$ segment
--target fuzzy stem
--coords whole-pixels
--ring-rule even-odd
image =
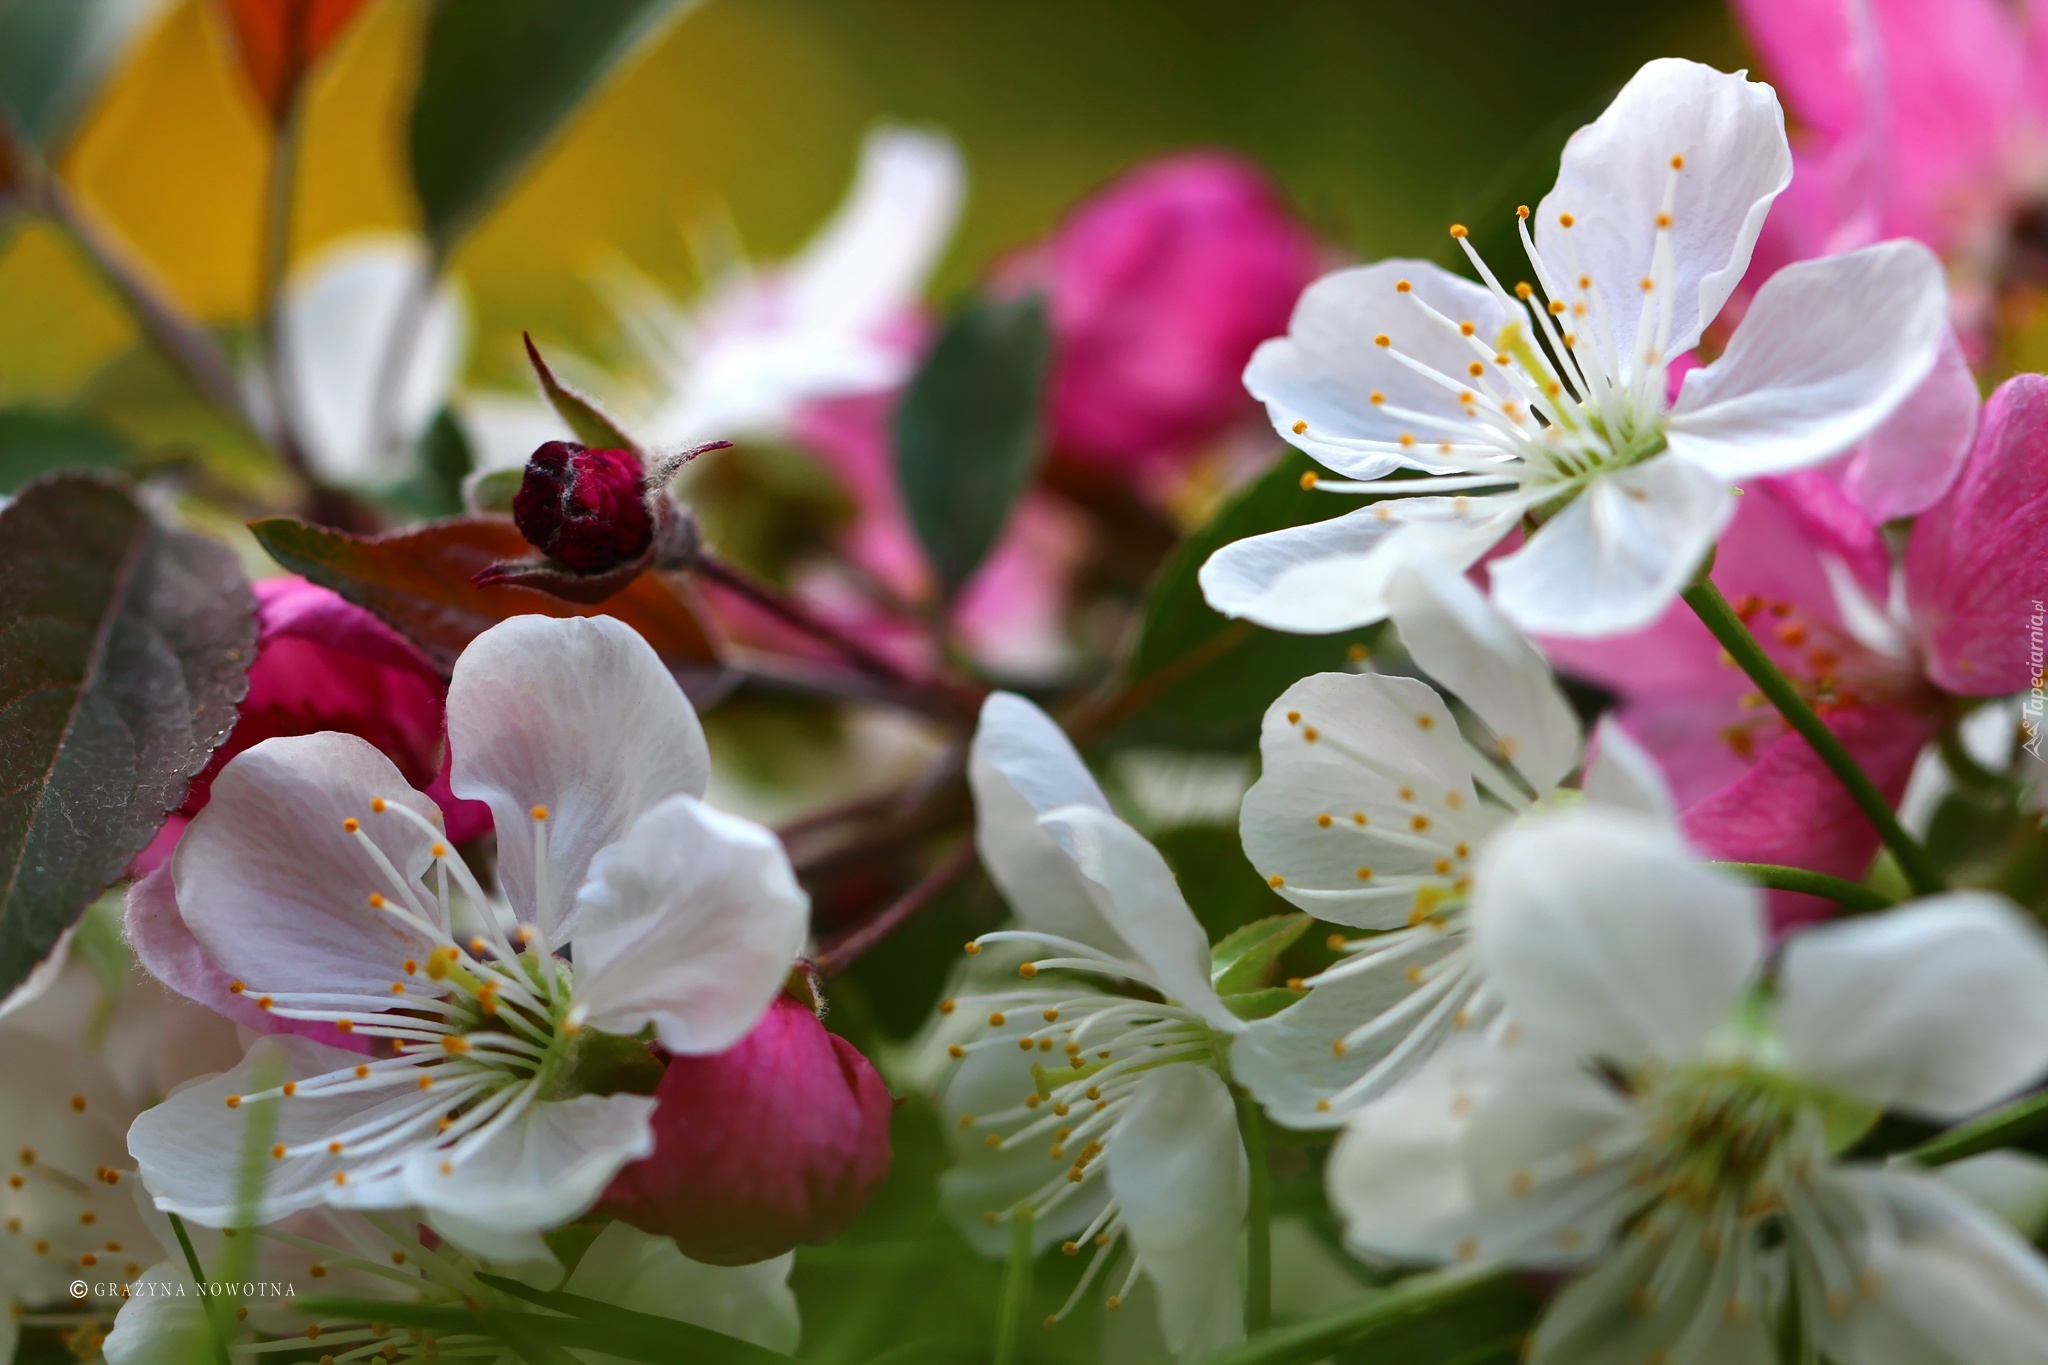
[[[1894,904],[1893,900],[1876,889],[1818,872],[1773,864],[1741,862],[1716,862],[1712,864],[1762,887],[1810,894],[1833,900],[1850,911],[1871,911],[1886,909]]]
[[[1820,719],[1769,657],[1716,586],[1704,574],[1682,592],[1683,599],[1790,726],[1801,735],[1840,782],[1873,825],[1915,892],[1924,895],[1943,890],[1943,882],[1918,843],[1903,829],[1889,803],[1833,731]]]

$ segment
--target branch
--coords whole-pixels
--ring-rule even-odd
[[[961,843],[906,893],[860,926],[845,933],[823,947],[815,956],[814,963],[819,976],[829,979],[842,973],[856,960],[914,916],[961,876],[975,863],[975,851],[972,841],[963,839]]]

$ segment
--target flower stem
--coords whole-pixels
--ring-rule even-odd
[[[919,912],[972,866],[976,855],[972,840],[964,840],[923,878],[900,897],[868,920],[824,945],[816,954],[814,964],[820,976],[828,979],[840,975],[860,957]]]
[[[1918,843],[1902,828],[1891,806],[1832,730],[1821,720],[1772,661],[1710,578],[1702,576],[1682,592],[1683,599],[1784,719],[1804,739],[1836,777],[1876,829],[1915,892],[1923,895],[1943,890],[1943,882]]]
[[[1033,1282],[1033,1216],[1029,1203],[1020,1203],[1012,1212],[1012,1237],[1004,1281],[992,1361],[994,1365],[1016,1365],[1025,1319],[1029,1312]]]
[[[1255,1098],[1240,1088],[1236,1093],[1239,1128],[1248,1163],[1249,1179],[1246,1221],[1247,1239],[1247,1281],[1244,1305],[1245,1331],[1250,1338],[1270,1329],[1272,1314],[1271,1219],[1271,1180],[1267,1157],[1263,1115]]]
[[[1765,888],[1806,893],[1829,899],[1850,910],[1871,911],[1886,909],[1896,902],[1876,889],[1814,871],[1772,864],[1741,862],[1717,862],[1712,864]]]
[[[183,1221],[176,1213],[167,1215],[177,1241],[186,1261],[187,1267],[202,1297],[202,1308],[210,1330],[214,1359],[224,1365],[229,1359],[227,1340],[216,1313],[216,1301],[207,1289],[209,1283],[198,1255]]]
[[[1357,1358],[1394,1359],[1423,1358],[1413,1351],[1417,1328],[1445,1333],[1449,1319],[1459,1320],[1446,1333],[1461,1344],[1481,1347],[1458,1354],[1458,1359],[1506,1359],[1513,1356],[1536,1311],[1535,1299],[1498,1270],[1459,1268],[1415,1276],[1388,1289],[1369,1293],[1310,1320],[1274,1331],[1206,1359],[1203,1365],[1313,1365],[1345,1347],[1363,1347]],[[1395,1348],[1381,1355],[1369,1349],[1377,1344]]]

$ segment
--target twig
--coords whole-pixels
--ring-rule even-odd
[[[822,948],[815,956],[814,964],[820,976],[829,979],[843,972],[856,960],[919,912],[972,866],[976,856],[972,840],[964,840],[905,894],[861,925],[843,934]]]

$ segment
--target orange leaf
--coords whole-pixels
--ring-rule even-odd
[[[365,0],[221,0],[256,93],[273,120],[281,120],[301,79],[327,50]]]
[[[495,623],[523,613],[560,617],[611,615],[636,628],[672,669],[716,667],[721,653],[679,584],[670,577],[649,571],[599,605],[578,604],[537,590],[504,584],[475,586],[471,575],[496,562],[530,556],[533,550],[509,521],[483,517],[460,517],[374,536],[354,536],[284,516],[253,521],[249,528],[279,564],[375,613],[421,648],[445,672],[471,639]]]

